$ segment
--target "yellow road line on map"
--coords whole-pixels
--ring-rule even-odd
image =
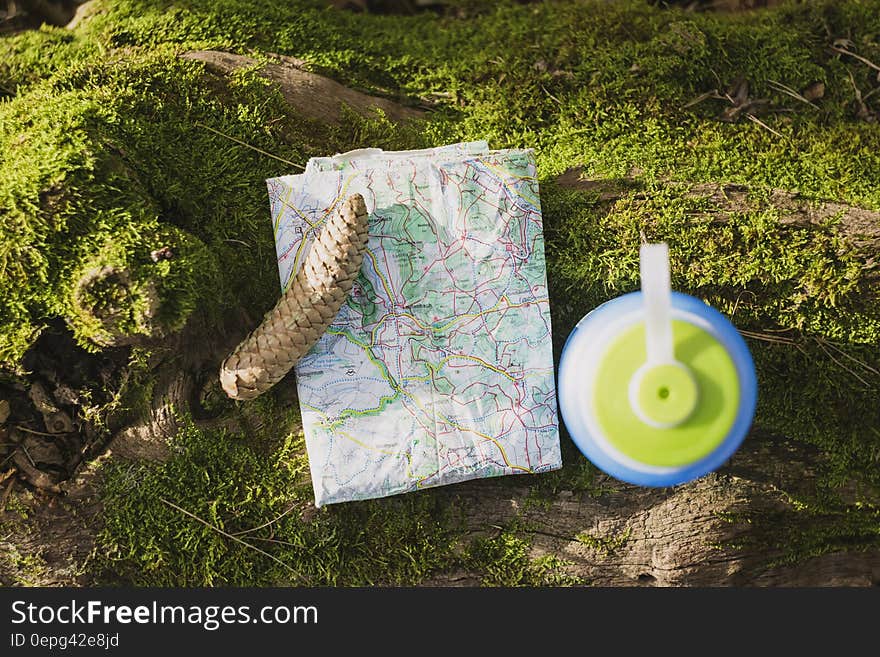
[[[301,211],[298,207],[289,202],[289,198],[292,188],[290,188],[287,197],[281,201],[283,207],[285,207],[291,210],[296,214],[307,224],[310,229],[316,228],[317,224],[311,222],[306,214]],[[277,238],[277,231],[283,211],[278,215],[278,221],[275,226],[275,232]],[[322,220],[328,215],[325,213]]]
[[[455,318],[446,324],[435,328],[430,325],[423,324],[420,320],[410,313],[403,312],[397,313],[388,313],[379,320],[380,325],[383,320],[390,315],[398,317],[405,317],[410,319],[418,326],[424,330],[436,330],[441,331],[446,329],[458,322],[467,319],[472,319],[495,311],[503,300],[508,302],[508,308],[513,308],[522,306],[532,302],[528,302],[514,306],[510,305],[506,297],[507,296],[503,296],[490,308],[477,313],[472,313],[460,315]]]
[[[428,416],[432,415],[419,401],[416,397],[398,385],[394,385],[388,376],[383,373],[380,362],[376,360],[369,346],[355,339],[346,332],[328,330],[328,333],[344,336],[351,342],[364,350],[369,360],[379,367],[381,376],[396,391],[412,400],[420,410]],[[437,414],[444,422],[461,431],[474,433],[484,439],[492,442],[499,450],[506,465],[510,468],[532,473],[532,469],[510,463],[503,446],[494,438],[486,434],[456,424],[441,414]],[[505,372],[492,366],[481,359],[476,357],[460,355],[450,355],[443,360],[447,361],[451,358],[458,357],[477,361],[486,367],[504,376],[515,383],[515,379]],[[367,412],[352,411],[352,415],[366,415]],[[430,363],[424,362],[432,371],[436,371]]]
[[[378,367],[380,376],[390,385],[392,389],[410,399],[428,417],[435,415],[445,423],[461,432],[472,433],[487,441],[491,442],[497,447],[506,466],[511,469],[529,473],[533,472],[531,468],[511,463],[503,446],[498,440],[485,433],[459,425],[440,413],[430,413],[414,395],[391,381],[390,374],[386,375],[387,366],[380,362],[372,353],[372,347],[358,340],[345,331],[335,331],[331,329],[328,333],[345,337],[351,343],[363,349],[369,361]],[[394,456],[399,454],[366,445],[337,427],[342,420],[330,422],[328,416],[315,407],[302,402],[303,406],[312,410],[321,416],[330,429],[338,432],[346,438],[365,448]],[[489,369],[504,376],[515,383],[515,379],[505,372],[474,356],[454,354],[444,358],[436,368],[426,361],[425,363],[433,373],[440,369],[445,363],[454,358],[461,358],[477,362]],[[360,411],[346,408],[349,417],[365,416],[381,410],[382,403],[377,408]],[[503,295],[492,309],[472,314],[473,318],[492,311],[499,305],[501,300],[510,301]],[[412,319],[420,328],[429,329],[410,314],[402,314]],[[519,304],[509,306],[510,308],[523,306],[536,302],[530,301]],[[383,278],[379,275],[390,298],[391,294]],[[417,377],[406,377],[406,380],[423,380]],[[405,454],[411,467],[410,455]],[[387,398],[383,396],[382,400]]]
[[[502,375],[515,384],[517,380],[504,371],[495,367],[483,360],[475,356],[460,354],[453,354],[444,358],[438,368],[453,358],[457,358],[475,361],[481,364],[488,369]]]
[[[512,469],[530,473],[532,469],[511,463],[503,447],[498,440],[484,433],[457,424],[438,412],[437,417],[450,426],[460,431],[474,434],[494,444],[498,449],[506,466]],[[399,454],[366,445],[340,429],[336,426],[337,422],[329,422],[328,416],[317,408],[310,405],[305,402],[301,402],[303,406],[317,413],[325,424],[330,425],[330,430],[336,431],[364,448],[394,456]],[[427,416],[433,416],[415,396],[398,386],[397,391],[407,397]]]
[[[297,248],[291,271],[291,275],[284,285],[284,291],[288,289],[289,284],[297,270],[296,266],[302,256],[303,251],[307,243],[307,232],[317,232],[318,227],[324,222],[340,200],[344,198],[346,192],[355,176],[352,175],[344,181],[340,191],[330,204],[319,220],[314,223],[310,222],[306,216],[296,207],[289,203],[289,198],[293,188],[290,187],[282,205],[291,209],[302,218],[309,227],[309,231],[304,232],[303,236]],[[280,221],[282,212],[280,212],[278,218],[275,228],[275,237],[277,243],[277,231]]]
[[[399,454],[390,450],[370,446],[357,439],[347,432],[339,429],[334,429],[338,434],[360,446],[371,451],[375,451],[384,454],[392,456],[398,456]]]
[[[379,278],[388,296],[389,300],[393,305],[394,300],[394,296],[387,281],[380,271],[374,254],[367,248],[365,255],[370,258],[374,268],[374,270]]]
[[[395,455],[394,453],[386,450],[384,451],[379,448],[376,448],[363,443],[340,429],[338,427],[342,420],[338,420],[330,421],[329,416],[319,409],[305,402],[301,402],[301,405],[314,412],[319,415],[323,424],[326,425],[326,429],[330,431],[336,431],[357,444],[367,449],[378,451],[391,455]],[[357,412],[352,409],[344,409],[350,412]]]
[[[507,302],[506,310],[507,309],[519,308],[536,303],[541,303],[549,300],[549,298],[537,299],[532,301],[528,301],[518,304],[510,304],[510,303],[506,296],[502,296],[494,306],[478,313],[465,314],[457,317],[446,324],[436,328],[440,331],[445,330],[456,323],[464,319],[472,319],[495,311],[499,306],[502,300]]]
[[[495,305],[488,309],[480,312],[461,315],[453,319],[446,324],[439,327],[435,330],[442,331],[447,329],[459,321],[466,319],[472,319],[495,311],[499,307],[502,300],[508,302],[508,308],[512,307],[504,294],[496,303]]]
[[[337,424],[329,422],[329,417],[319,409],[303,401],[302,405],[321,416],[322,422],[328,425],[328,430],[334,431],[343,437],[360,446],[367,450],[374,451],[391,456],[402,456],[406,459],[407,465],[407,476],[412,478],[412,455],[408,452],[396,452],[368,445],[357,439],[348,432],[342,430],[337,427],[332,425]]]
[[[509,468],[522,471],[531,474],[532,470],[523,466],[512,464],[509,459],[503,447],[497,439],[476,430],[464,427],[455,423],[440,413],[436,413],[437,417],[447,424],[463,432],[473,433],[478,436],[493,443],[497,447],[501,454],[503,460]],[[431,415],[413,395],[400,388],[400,392],[411,399],[426,415]]]
[[[532,181],[537,179],[533,176],[519,176],[505,171],[489,163],[482,159],[478,160],[489,169],[497,174],[502,185],[515,195],[525,200],[535,207],[540,207],[539,199],[531,198],[514,189],[506,182],[506,178],[514,178],[520,180],[527,180]]]
[[[506,296],[502,296],[496,304],[492,307],[477,313],[471,313],[460,315],[450,321],[446,324],[436,327],[422,323],[419,319],[410,313],[404,312],[393,313],[391,312],[387,313],[377,320],[377,324],[372,333],[372,340],[375,340],[375,332],[381,328],[381,325],[388,316],[403,317],[410,319],[420,328],[424,330],[430,330],[443,331],[463,320],[476,318],[496,311],[499,307],[501,301],[507,301],[508,304],[505,309],[512,309],[549,301],[549,298],[544,298],[527,301],[517,304],[510,304]]]
[[[288,187],[287,193],[284,199],[281,204],[277,217],[273,218],[273,236],[277,243],[277,237],[281,219],[284,213],[284,206],[290,207],[288,202],[293,190],[293,187]]]

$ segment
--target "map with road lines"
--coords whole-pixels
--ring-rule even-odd
[[[417,151],[390,152],[368,149],[330,158],[312,158],[304,173],[267,180],[280,277],[285,289],[302,264],[311,243],[327,218],[350,193],[362,193],[370,212],[368,252],[351,295],[328,331],[295,369],[316,505],[384,496],[482,477],[543,472],[561,467],[550,321],[540,205],[533,152],[526,150],[490,151],[484,141]]]

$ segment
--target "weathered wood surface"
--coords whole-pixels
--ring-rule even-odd
[[[411,120],[423,117],[425,113],[415,108],[408,107],[384,98],[374,97],[347,87],[329,78],[304,70],[304,61],[280,55],[270,55],[272,60],[260,68],[261,73],[267,78],[277,83],[286,101],[301,115],[314,120],[339,124],[345,117],[343,106],[367,118],[375,118],[379,109],[390,119],[396,121]],[[257,60],[246,56],[217,51],[193,51],[182,54],[182,59],[203,62],[209,70],[224,73],[257,65]]]
[[[692,483],[673,488],[651,489],[625,484],[600,474],[593,493],[560,490],[549,502],[535,504],[527,486],[516,486],[514,477],[505,482],[488,480],[451,487],[445,491],[451,501],[466,509],[466,523],[473,536],[490,534],[514,521],[532,539],[532,557],[553,554],[572,564],[565,571],[597,586],[880,586],[880,551],[830,553],[789,564],[784,563],[785,546],[766,541],[768,528],[757,528],[749,518],[785,518],[792,508],[786,494],[811,491],[818,454],[809,448],[753,432],[727,466],[719,471]],[[477,573],[455,572],[433,578],[431,585],[479,585]]]
[[[836,232],[847,240],[849,246],[866,255],[866,267],[880,266],[877,258],[880,245],[880,212],[866,209],[832,200],[817,201],[793,192],[778,189],[772,191],[762,205],[781,210],[780,225],[807,228],[812,227],[819,228],[831,224]],[[752,210],[756,204],[749,196],[752,190],[746,185],[720,182],[702,183],[689,183],[669,181],[667,185],[687,197],[697,199],[707,199],[712,210],[712,219],[717,223],[724,223],[729,213]],[[626,188],[627,181],[593,179],[586,177],[582,169],[573,167],[554,181],[563,188],[588,192],[596,195],[599,201],[612,202],[629,192]],[[634,202],[649,200],[635,193]]]

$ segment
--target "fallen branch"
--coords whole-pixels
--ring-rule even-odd
[[[829,48],[835,52],[852,57],[857,60],[865,64],[876,71],[880,72],[880,66],[865,58],[846,49],[833,45]]]
[[[299,169],[304,169],[304,166],[268,152],[216,129],[201,123],[197,122],[193,124],[225,138],[233,142],[253,150],[261,154],[292,166]]]
[[[289,565],[284,562],[273,555],[236,536],[225,531],[181,507],[161,497],[161,501],[168,506],[178,511],[202,524],[223,536],[243,545],[265,556],[286,569],[293,574],[297,581],[304,585],[308,585],[308,580]]]

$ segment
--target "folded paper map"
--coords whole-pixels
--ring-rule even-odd
[[[328,158],[312,158],[304,173],[267,180],[281,283],[285,288],[299,268],[326,218],[352,193],[362,193],[370,213],[368,251],[352,293],[329,330],[295,368],[316,505],[378,497],[477,478],[552,470],[561,467],[549,308],[538,185],[533,154],[527,150],[490,151],[484,141],[417,151],[391,152],[368,149]]]

